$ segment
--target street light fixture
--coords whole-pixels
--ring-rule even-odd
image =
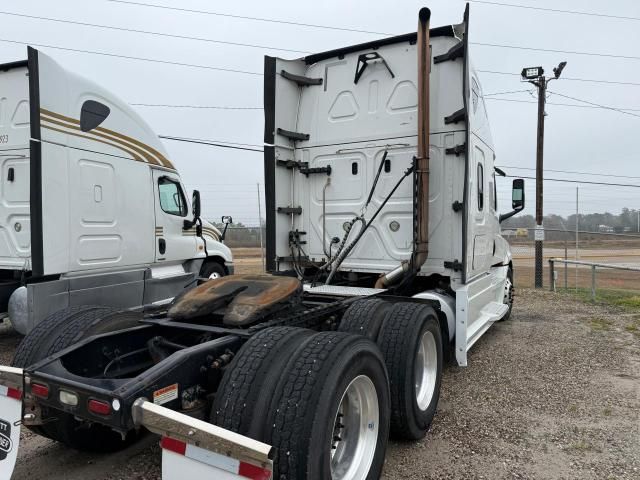
[[[527,67],[522,69],[521,76],[526,80],[533,80],[538,78],[544,75],[544,69],[541,67]]]
[[[553,70],[555,78],[556,79],[558,79],[567,63],[566,61],[563,61],[555,68]]]

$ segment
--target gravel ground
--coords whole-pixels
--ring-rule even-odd
[[[427,439],[413,443],[390,443],[383,479],[504,479],[640,479],[640,313],[632,314],[613,307],[580,303],[571,298],[542,291],[520,290],[511,320],[496,325],[474,346],[469,356],[469,367],[446,366],[438,412]],[[24,432],[15,476],[15,480],[62,479],[76,480],[110,479],[154,479],[160,476],[160,454],[156,439],[150,435],[128,450],[109,456],[88,455],[72,451],[41,437]],[[8,362],[19,340],[17,336],[0,327],[0,362]]]

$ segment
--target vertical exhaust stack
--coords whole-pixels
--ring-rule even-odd
[[[428,256],[429,225],[429,150],[430,114],[430,67],[431,63],[430,46],[430,19],[431,13],[429,8],[424,7],[419,12],[419,21],[417,35],[418,81],[418,142],[417,155],[414,161],[415,188],[414,207],[414,246],[410,263],[405,261],[396,268],[380,277],[375,284],[375,288],[386,288],[407,278],[407,276],[416,274],[421,268]]]
[[[415,229],[414,248],[411,264],[411,271],[416,274],[427,259],[429,246],[429,233],[428,229],[429,219],[429,174],[430,90],[430,32],[429,27],[431,11],[427,8],[422,8],[419,13],[419,22],[417,36],[418,74],[418,141],[417,156],[415,161],[416,195]]]

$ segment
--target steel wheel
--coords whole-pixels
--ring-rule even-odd
[[[423,411],[427,409],[434,394],[436,382],[438,361],[436,343],[434,336],[430,331],[425,331],[419,344],[416,357],[414,373],[415,377],[415,391],[418,408]]]
[[[363,480],[367,478],[373,461],[377,445],[379,421],[380,416],[377,392],[373,382],[366,375],[359,375],[350,383],[342,397],[335,417],[333,437],[330,445],[331,451],[330,467],[332,480]]]
[[[211,280],[216,279],[222,278],[222,276],[224,276],[217,272],[214,272],[210,274],[208,278]]]

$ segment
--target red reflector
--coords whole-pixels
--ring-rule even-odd
[[[186,443],[167,437],[162,437],[160,444],[161,448],[177,453],[181,455],[185,455],[186,449]]]
[[[111,408],[110,404],[104,401],[92,399],[88,403],[88,408],[90,412],[101,415],[109,415],[111,412]]]
[[[22,393],[20,390],[13,388],[8,388],[7,392],[7,396],[11,398],[13,398],[19,400],[22,398]]]
[[[254,480],[267,480],[271,479],[272,472],[266,469],[249,464],[244,462],[240,462],[238,475]]]
[[[49,390],[48,386],[36,383],[32,383],[31,386],[31,390],[32,394],[42,398],[48,398],[49,394]]]

